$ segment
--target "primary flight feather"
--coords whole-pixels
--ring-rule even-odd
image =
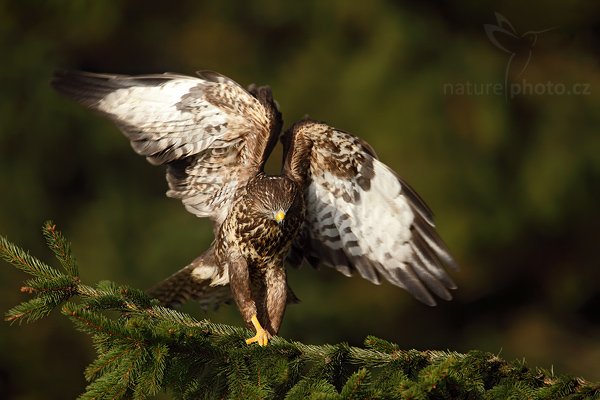
[[[180,199],[188,211],[199,217],[209,217],[213,222],[215,239],[210,248],[184,268],[151,290],[151,294],[170,307],[193,298],[206,307],[234,299],[246,324],[257,333],[246,342],[266,345],[270,337],[278,332],[287,303],[297,300],[287,283],[284,262],[298,267],[305,261],[314,266],[325,264],[350,277],[354,272],[378,285],[383,279],[406,290],[419,300],[429,305],[436,305],[434,295],[448,301],[452,298],[450,290],[457,288],[444,267],[458,268],[435,229],[430,209],[414,190],[378,159],[372,148],[358,137],[309,119],[296,122],[281,137],[284,147],[284,161],[280,176],[265,175],[264,166],[281,133],[282,118],[269,88],[252,86],[246,90],[231,79],[213,72],[200,72],[197,77],[174,74],[131,76],[66,71],[56,73],[52,83],[58,91],[113,120],[130,141],[133,149],[154,165],[167,165],[168,196]]]

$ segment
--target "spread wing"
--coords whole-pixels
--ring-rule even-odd
[[[187,210],[200,217],[210,217],[219,225],[227,214],[236,192],[261,170],[276,141],[281,128],[281,117],[274,104],[270,90],[266,87],[255,88],[249,93],[232,80],[213,72],[202,72],[195,77],[167,73],[155,75],[133,76],[99,74],[66,71],[56,73],[52,84],[58,91],[107,116],[115,122],[129,140],[135,152],[146,157],[151,164],[167,166],[168,197],[181,199]]]
[[[393,284],[408,290],[415,298],[429,305],[436,305],[432,293],[446,300],[452,299],[449,289],[457,288],[443,266],[458,268],[436,231],[431,211],[414,190],[378,159],[369,144],[354,136],[308,119],[295,124],[282,138],[285,148],[284,172],[295,179],[305,182],[306,219],[302,232],[293,244],[288,260],[292,265],[299,265],[305,259],[315,267],[321,262],[350,277],[355,270],[364,278],[379,285],[382,277]]]

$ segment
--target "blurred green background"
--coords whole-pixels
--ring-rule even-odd
[[[48,85],[52,71],[61,68],[136,74],[170,71],[190,74],[199,69],[214,69],[244,84],[271,84],[288,125],[306,114],[363,137],[373,145],[381,159],[412,184],[435,211],[439,229],[463,269],[453,275],[460,286],[454,301],[429,309],[392,285],[375,286],[359,278],[348,279],[333,271],[290,270],[289,282],[303,302],[288,309],[280,335],[311,343],[347,341],[359,345],[368,333],[398,342],[403,348],[468,350],[479,349],[593,380],[600,380],[600,264],[599,260],[600,138],[599,2],[572,1],[553,6],[543,2],[388,2],[307,1],[283,3],[267,0],[248,2],[58,1],[0,1],[0,191],[0,233],[44,259],[50,259],[39,230],[44,220],[53,219],[72,242],[84,282],[93,283],[104,278],[145,289],[181,267],[205,249],[211,241],[209,224],[187,213],[178,201],[165,198],[164,168],[152,167],[135,154],[113,124],[54,93]],[[69,399],[84,390],[83,368],[95,357],[89,338],[75,331],[66,319],[58,314],[27,327],[0,323],[0,397],[22,399]],[[495,11],[507,17],[519,36],[528,31],[555,28],[538,36],[525,72],[509,68],[509,85],[559,84],[566,90],[560,95],[547,89],[507,98],[480,87],[503,84],[510,55],[494,45],[484,30],[484,24],[496,24]],[[3,262],[0,268],[0,310],[6,310],[28,297],[18,291],[24,275]],[[242,325],[235,308],[229,306],[208,315],[214,320]],[[516,62],[526,60],[532,41],[515,39]],[[203,314],[191,304],[184,309],[202,319]],[[275,171],[281,153],[275,153],[271,167]],[[477,93],[466,90],[468,84],[479,88]]]

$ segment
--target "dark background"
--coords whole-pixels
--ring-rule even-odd
[[[91,283],[106,279],[142,288],[150,286],[196,257],[211,241],[209,224],[187,213],[178,201],[165,198],[164,170],[135,155],[120,132],[109,122],[54,93],[48,85],[53,69],[66,68],[135,74],[170,71],[190,74],[199,69],[214,69],[245,85],[253,82],[271,85],[288,125],[306,114],[369,140],[382,159],[415,187],[435,211],[440,231],[463,269],[453,275],[460,286],[454,301],[430,309],[392,285],[375,286],[359,278],[348,279],[334,271],[290,270],[290,283],[303,302],[288,309],[280,335],[309,343],[346,341],[358,345],[370,333],[399,343],[402,348],[467,350],[480,349],[593,380],[600,380],[600,274],[599,263],[600,128],[599,11],[598,2],[571,1],[556,7],[543,2],[424,2],[403,4],[381,0],[362,3],[310,1],[282,3],[274,1],[235,2],[63,1],[0,1],[0,233],[44,259],[50,259],[39,230],[44,220],[53,219],[72,242],[84,282]],[[83,368],[95,357],[89,338],[75,330],[59,313],[32,325],[0,324],[0,398],[72,399],[84,389]],[[518,36],[502,43],[517,53],[508,73],[508,85],[557,85],[562,94],[536,86],[537,91],[508,98],[484,86],[502,86],[510,54],[497,47],[484,32],[484,24],[497,24],[495,11],[508,18]],[[18,291],[24,275],[3,262],[0,266],[0,310],[6,310],[28,297]],[[215,320],[240,325],[241,320],[233,306],[208,315]],[[519,39],[526,31],[553,30],[539,34],[526,69],[519,74],[528,57],[532,35]],[[205,317],[193,304],[184,309],[199,318]],[[276,171],[280,152],[272,157],[271,171]]]

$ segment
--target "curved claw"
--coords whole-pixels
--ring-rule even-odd
[[[270,333],[262,328],[255,314],[251,319],[251,321],[254,326],[256,330],[256,335],[253,337],[247,339],[246,342],[247,344],[251,344],[255,342],[264,347],[268,344],[268,340],[272,337]]]
[[[263,329],[263,330],[258,331],[256,335],[253,337],[247,339],[246,342],[247,344],[251,344],[255,342],[256,342],[261,346],[265,346],[268,344],[268,340],[272,337],[271,336],[268,332]]]

